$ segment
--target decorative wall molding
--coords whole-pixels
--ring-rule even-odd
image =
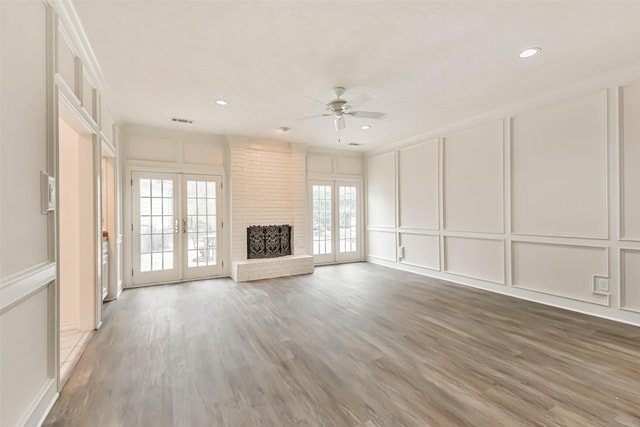
[[[512,287],[526,289],[535,292],[543,293],[592,304],[597,304],[609,307],[610,305],[611,291],[607,293],[596,292],[595,283],[596,278],[607,278],[610,282],[609,286],[613,286],[610,264],[609,246],[590,246],[561,243],[528,242],[520,241],[512,241],[509,250],[511,254],[511,259],[515,258],[514,251],[517,244],[557,247],[575,248],[587,250],[603,250],[605,261],[604,267],[606,271],[594,273],[584,273],[591,279],[584,283],[584,290],[594,296],[594,299],[581,298],[578,296],[559,291],[554,293],[534,286],[530,284],[519,283],[513,278]],[[512,262],[511,267],[511,278],[517,277],[516,265]],[[552,266],[547,267],[552,269]]]
[[[528,101],[430,131],[365,153],[368,165],[371,160],[394,154],[395,180],[395,194],[381,197],[388,203],[396,203],[396,219],[399,215],[398,153],[437,138],[442,146],[444,136],[481,126],[493,120],[503,120],[504,142],[503,162],[504,218],[504,232],[485,233],[473,231],[433,230],[395,226],[368,223],[366,230],[370,239],[373,232],[377,246],[381,242],[379,233],[396,233],[396,261],[385,255],[392,253],[378,248],[376,253],[368,253],[366,259],[371,262],[542,303],[632,324],[640,325],[640,291],[632,296],[628,265],[625,285],[624,256],[640,250],[640,240],[624,235],[624,216],[622,210],[624,203],[622,167],[623,161],[622,105],[618,85],[629,83],[639,84],[640,66],[629,69],[568,88]],[[514,139],[512,126],[514,115],[567,102],[586,96],[583,100],[566,107],[570,113],[575,109],[606,124],[603,131],[593,141],[593,155],[588,158],[589,164],[596,163],[598,172],[599,203],[590,203],[600,210],[576,230],[597,230],[588,234],[568,232],[563,233],[561,227],[536,235],[513,231],[513,178],[516,165],[512,164]],[[550,247],[563,246],[598,250],[600,255],[590,252],[583,255],[570,251],[566,256],[579,266],[580,275],[569,274],[571,285],[562,285],[562,274],[545,277],[545,286],[540,289],[521,282],[522,277],[516,276],[515,263],[512,247],[519,244],[537,244]],[[504,241],[504,285],[478,278],[447,271],[446,248],[446,238],[465,238]],[[440,271],[402,261],[401,235],[409,233],[427,236],[440,236]],[[443,223],[444,208],[443,151],[440,147],[440,223]],[[609,280],[609,292],[599,291],[596,286],[598,277]],[[381,196],[372,192],[382,187],[367,185],[367,198]],[[577,135],[573,124],[566,129],[568,135]],[[571,164],[565,158],[566,167],[570,172]],[[551,258],[549,267],[557,262]],[[634,287],[636,274],[634,268],[633,277]],[[578,180],[575,185],[583,189]]]
[[[640,314],[640,290],[636,290],[635,295],[638,301],[635,306],[631,307],[627,302],[628,292],[627,286],[635,286],[636,288],[640,288],[640,277],[636,278],[636,282],[632,284],[628,284],[626,280],[626,270],[627,266],[626,257],[627,253],[636,253],[640,257],[640,249],[634,249],[625,247],[619,249],[620,293],[620,309]]]
[[[24,300],[46,286],[50,283],[56,280],[56,263],[52,262],[45,262],[28,269],[2,279],[0,286],[0,313],[1,313]]]

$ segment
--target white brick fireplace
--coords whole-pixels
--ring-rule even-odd
[[[241,137],[229,137],[229,176],[231,224],[231,277],[237,281],[242,281],[309,273],[313,272],[313,256],[307,255],[306,240],[307,225],[305,200],[306,190],[306,152],[304,148],[294,144]],[[253,225],[275,225],[289,223],[292,227],[291,246],[293,251],[291,256],[276,258],[247,260],[247,227]]]

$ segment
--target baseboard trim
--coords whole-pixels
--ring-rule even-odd
[[[28,427],[38,427],[42,425],[47,416],[57,399],[59,394],[57,390],[57,382],[55,378],[48,378],[28,408],[22,418],[18,421],[17,426]]]

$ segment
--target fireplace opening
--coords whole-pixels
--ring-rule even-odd
[[[247,227],[247,259],[272,258],[291,255],[291,225],[283,224],[285,225],[253,226]]]

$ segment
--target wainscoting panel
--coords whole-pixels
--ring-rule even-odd
[[[607,92],[603,90],[564,102],[517,115],[513,119],[511,158],[512,181],[511,186],[512,214],[512,232],[519,234],[572,237],[608,238],[607,200]]]
[[[183,162],[196,165],[208,165],[222,167],[224,162],[224,152],[222,146],[217,144],[211,144],[210,142],[200,141],[185,141],[183,145]]]
[[[395,153],[391,152],[379,156],[368,158],[367,183],[367,198],[368,226],[384,226],[395,227]]]
[[[503,182],[504,129],[503,120],[476,127],[466,131],[448,136],[444,140],[443,156],[444,160],[443,175],[444,228],[448,230],[499,233],[504,232]]]
[[[350,175],[361,176],[363,172],[363,163],[361,158],[355,158],[335,157],[336,167],[336,173],[340,175]]]
[[[368,256],[388,261],[396,261],[396,231],[390,231],[368,230],[367,247],[368,245],[367,252]]]
[[[400,263],[434,270],[440,270],[440,260],[439,235],[434,235],[407,233],[401,232],[399,235],[399,243],[400,251],[399,255]]]
[[[2,359],[0,363],[0,374],[3,386],[0,395],[0,426],[14,426],[23,425],[30,416],[38,402],[40,392],[49,381],[53,375],[49,370],[49,348],[49,332],[55,323],[50,309],[48,287],[41,287],[38,291],[0,314]]]
[[[512,286],[601,305],[608,305],[609,296],[605,294],[599,294],[595,292],[595,281],[596,277],[609,278],[609,256],[607,247],[574,246],[575,245],[513,241],[511,249],[512,269]],[[609,283],[610,289],[614,283]]]
[[[162,162],[176,162],[178,146],[180,145],[169,139],[152,138],[148,137],[132,136],[128,137],[127,150],[127,157],[131,160],[142,160]]]
[[[633,240],[640,241],[640,119],[640,83],[621,88],[622,103],[621,120],[621,151],[623,155],[621,159],[622,172],[621,177],[622,182],[621,191],[621,237],[626,240]]]
[[[333,174],[333,157],[329,156],[321,155],[309,155],[307,158],[307,172],[310,174]]]
[[[439,182],[439,155],[438,140],[436,139],[406,148],[398,151],[398,165],[399,217],[399,226],[405,228],[414,228],[435,230],[439,228],[439,206],[438,202]]]
[[[504,241],[492,239],[460,237],[444,236],[444,268],[446,272],[459,275],[488,281],[500,284],[505,284],[505,268]]]
[[[623,249],[620,254],[621,268],[621,307],[630,310],[640,313],[640,250],[635,250]]]

